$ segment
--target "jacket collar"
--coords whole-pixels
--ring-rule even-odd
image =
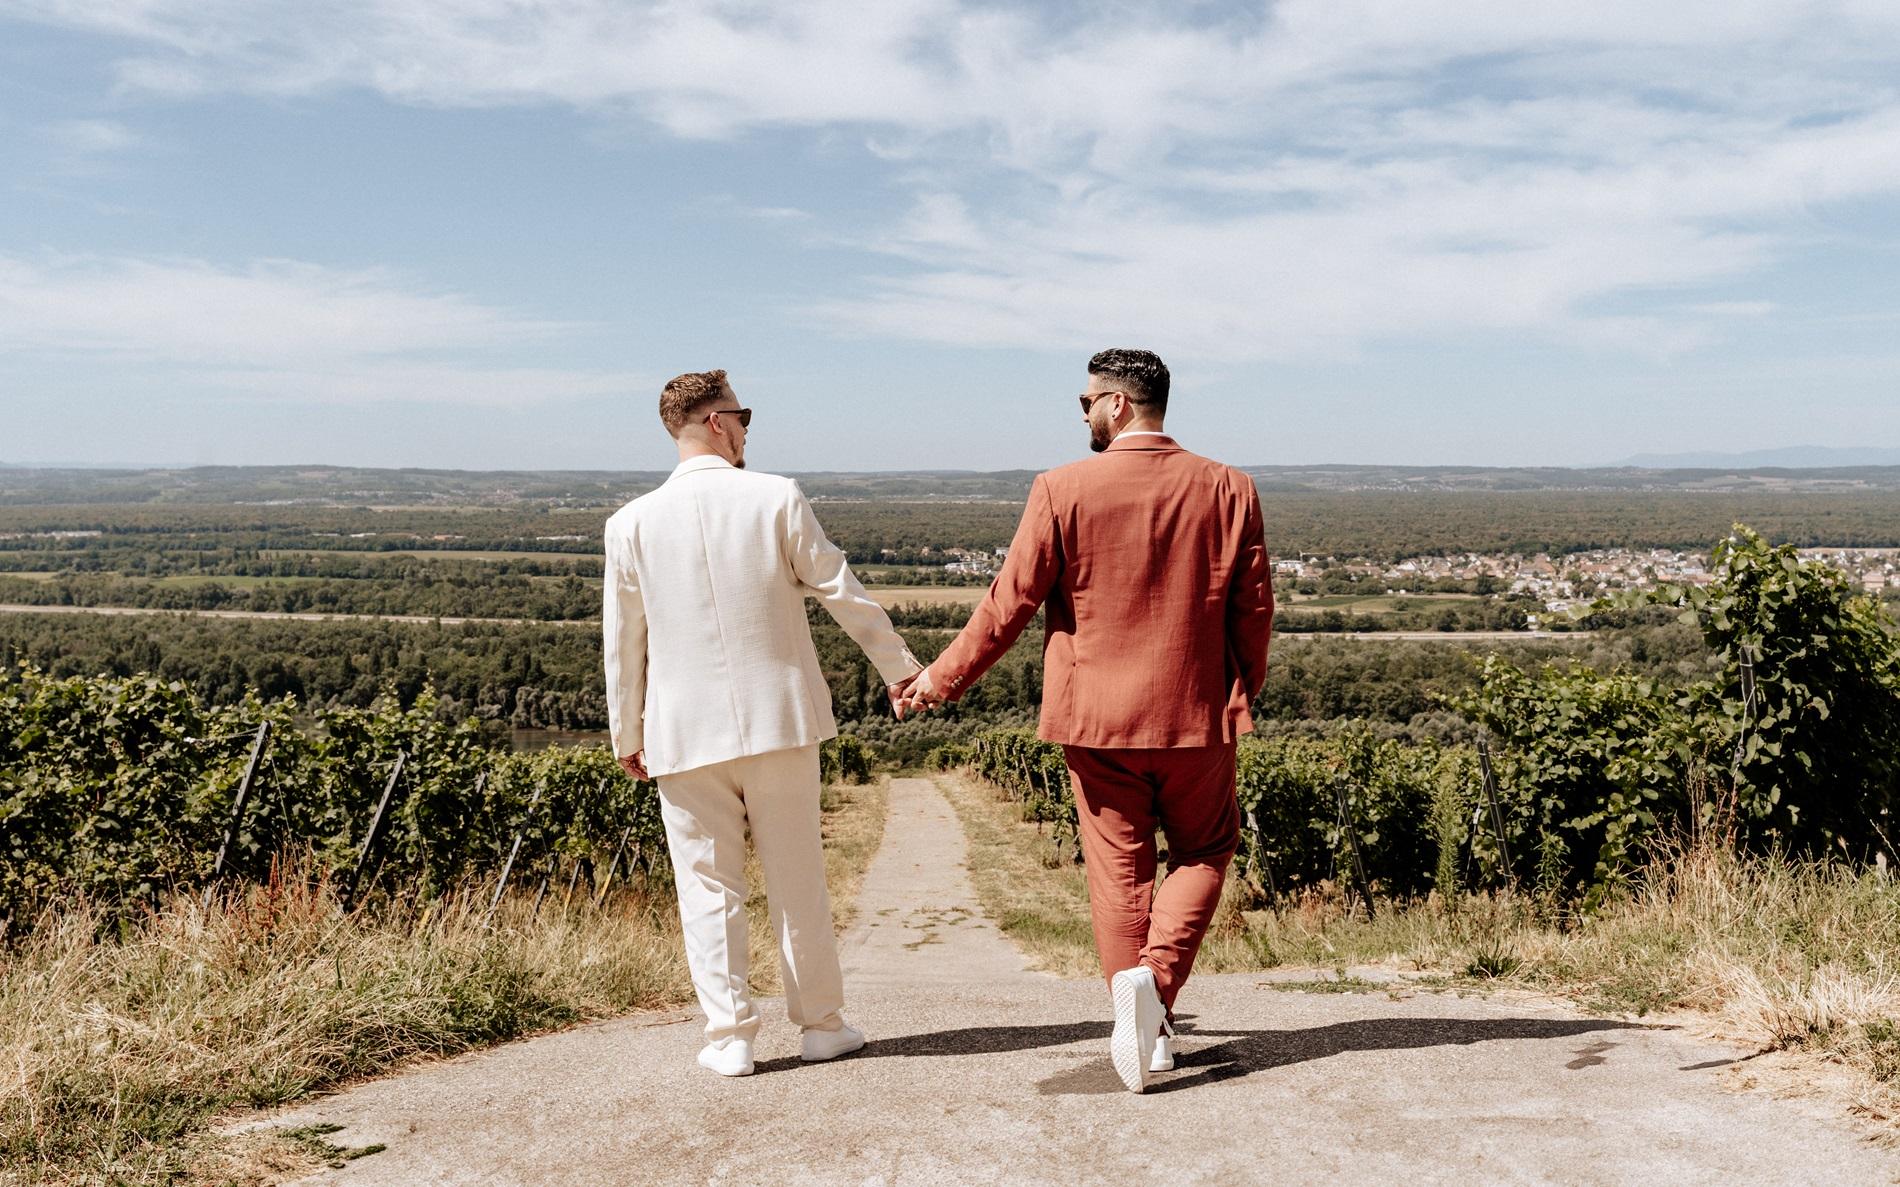
[[[716,455],[707,454],[694,457],[680,462],[671,475],[676,476],[686,473],[717,468],[732,469],[731,463]]]
[[[1121,451],[1149,451],[1178,450],[1182,448],[1172,437],[1164,435],[1147,435],[1127,436],[1118,437],[1108,445],[1106,452]]]

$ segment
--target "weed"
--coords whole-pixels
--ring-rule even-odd
[[[1522,967],[1523,961],[1511,951],[1506,942],[1500,937],[1492,937],[1475,948],[1464,969],[1465,976],[1488,980],[1494,980],[1511,976]]]
[[[1390,989],[1388,985],[1351,975],[1341,973],[1333,977],[1325,978],[1263,982],[1265,986],[1281,992],[1326,993],[1355,993],[1384,992]]]

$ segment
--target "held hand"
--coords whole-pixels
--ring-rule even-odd
[[[650,778],[644,762],[644,749],[631,755],[620,756],[617,761],[630,777],[636,780],[645,781]]]
[[[911,698],[911,691],[917,678],[915,674],[902,680],[887,686],[887,691],[895,718],[901,721],[916,707]]]
[[[946,699],[937,687],[932,669],[928,667],[913,678],[910,684],[908,697],[911,710],[919,712],[938,707],[946,703]]]

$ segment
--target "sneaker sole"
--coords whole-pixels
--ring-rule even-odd
[[[1141,1058],[1140,1043],[1139,995],[1134,980],[1117,976],[1114,982],[1113,1002],[1116,1021],[1111,1037],[1111,1059],[1118,1076],[1129,1091],[1138,1094],[1144,1092],[1148,1078],[1147,1061]]]
[[[741,1069],[729,1071],[706,1062],[701,1061],[699,1065],[717,1075],[727,1078],[735,1078],[753,1075],[755,1070],[753,1065],[746,1065]]]
[[[804,1054],[801,1050],[800,1062],[827,1062],[861,1051],[866,1045],[866,1040],[861,1039],[854,1045],[830,1054],[813,1056]]]

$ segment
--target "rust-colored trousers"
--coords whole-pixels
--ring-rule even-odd
[[[1227,868],[1239,841],[1235,744],[1159,749],[1106,749],[1064,746],[1077,806],[1081,847],[1086,864],[1094,934],[1106,978],[1143,963],[1153,970],[1162,1000],[1170,1009],[1188,976],[1219,899]],[[1157,893],[1157,825],[1168,839],[1169,871]]]

